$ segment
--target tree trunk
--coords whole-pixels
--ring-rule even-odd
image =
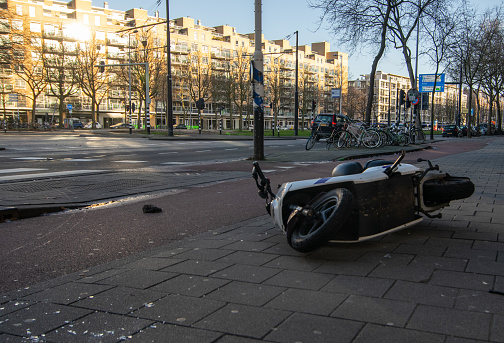
[[[377,67],[379,61],[383,55],[386,46],[386,42],[387,26],[390,14],[392,7],[390,1],[391,0],[387,0],[387,9],[383,23],[382,30],[380,48],[378,52],[373,61],[372,68],[370,76],[370,86],[368,92],[368,100],[366,108],[365,118],[365,122],[370,125],[371,120],[371,116],[374,94],[374,87],[375,75]]]

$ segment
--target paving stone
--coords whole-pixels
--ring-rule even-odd
[[[250,242],[250,241],[241,240],[241,241],[234,242],[224,247],[223,249],[246,251],[258,252],[263,251],[277,245],[277,243],[275,243],[268,241],[254,241]]]
[[[180,242],[180,248],[188,248],[192,249],[196,248],[203,249],[217,249],[228,245],[232,243],[232,242],[228,240],[214,239],[200,239],[199,236],[195,238],[189,238],[184,240]]]
[[[221,333],[193,328],[166,324],[157,323],[133,335],[127,342],[136,343],[167,342],[186,342],[209,343],[215,342],[223,334]]]
[[[351,250],[347,248],[343,249],[339,247],[329,246],[325,246],[308,255],[311,258],[323,260],[329,260],[350,261],[354,261],[363,256],[366,252],[359,250]]]
[[[172,278],[149,289],[158,292],[165,293],[186,295],[196,297],[200,297],[205,295],[220,287],[232,281],[226,280],[214,278],[191,275],[179,275],[179,276]]]
[[[422,245],[405,244],[401,244],[393,253],[404,254],[422,255],[433,256],[443,256],[443,254],[447,249],[443,247],[429,246],[429,247]]]
[[[417,256],[411,261],[410,266],[415,267],[421,267],[439,269],[457,271],[464,271],[468,262],[467,260],[463,259],[443,257],[429,256]]]
[[[222,337],[215,343],[257,343],[262,341],[249,338],[247,338],[236,336],[226,335]]]
[[[487,243],[485,242],[479,242],[481,241],[496,242],[497,240],[498,235],[496,233],[482,232],[472,231],[469,231],[465,232],[458,232],[454,233],[453,238],[456,239],[465,239],[476,240],[475,245],[479,244],[480,243]],[[473,248],[478,249],[476,246]]]
[[[31,301],[43,302],[47,302],[59,304],[69,304],[112,288],[112,286],[90,284],[78,283],[68,283],[63,285],[47,289],[41,292],[30,295],[24,298]]]
[[[262,306],[269,301],[285,291],[285,288],[245,282],[233,281],[217,289],[211,293],[206,295],[206,299],[211,299],[247,305],[258,306]]]
[[[500,251],[504,251],[504,242],[481,241],[480,241],[474,242],[473,249],[483,250]]]
[[[29,336],[32,338],[25,338],[17,336],[6,334],[1,334],[0,332],[0,342],[13,343],[31,343],[44,338],[45,334],[40,337],[36,336]]]
[[[163,271],[178,273],[190,274],[194,275],[207,276],[230,266],[229,263],[216,262],[212,261],[196,260],[188,260],[177,264],[173,266],[168,267],[162,270]]]
[[[288,289],[280,294],[274,299],[264,306],[267,307],[294,312],[307,313],[327,316],[339,305],[346,299],[347,295],[341,294],[318,291],[295,289]]]
[[[146,258],[140,259],[134,262],[126,264],[120,267],[126,269],[137,269],[152,270],[156,271],[178,263],[183,261],[187,258],[177,256],[177,258],[163,258],[159,257],[155,258]]]
[[[190,325],[223,307],[226,303],[221,301],[211,300],[204,298],[198,298],[179,295],[168,295],[168,296],[156,301],[150,303],[132,313],[131,316],[182,325]]]
[[[460,248],[456,248],[450,247],[444,252],[444,257],[449,257],[465,259],[469,260],[472,259],[481,259],[495,261],[497,257],[497,252],[495,251],[480,250],[476,249]]]
[[[372,264],[373,266],[377,266],[378,264],[389,265],[407,265],[412,261],[415,256],[411,253],[387,253],[369,252],[364,255],[356,261],[359,262],[368,264]]]
[[[334,276],[326,274],[312,272],[292,271],[287,270],[279,273],[273,277],[265,281],[264,283],[267,284],[284,287],[288,287],[304,289],[319,290],[331,281],[334,277]]]
[[[198,322],[193,326],[199,328],[215,330],[232,334],[246,336],[259,339],[263,337],[287,318],[290,314],[289,312],[271,309],[234,304],[230,304],[217,311]]]
[[[231,266],[231,267],[224,269],[211,275],[215,277],[247,282],[260,283],[279,273],[280,269],[262,267],[262,266],[236,265]]]
[[[88,275],[84,274],[82,278],[77,280],[76,281],[76,282],[83,283],[94,283],[99,281],[124,272],[127,271],[124,269],[108,269],[110,270],[103,271],[96,273],[92,273]]]
[[[445,286],[457,288],[473,289],[478,290],[488,290],[494,282],[494,276],[474,273],[470,273],[450,271],[438,270],[433,273],[431,280],[429,280],[429,284]]]
[[[490,328],[492,316],[488,314],[469,311],[464,311],[439,307],[421,305],[416,308],[406,327],[412,329],[467,338],[485,340],[489,337]]]
[[[504,297],[500,294],[490,293],[486,291],[468,290],[460,289],[455,306],[457,309],[481,312],[486,313],[504,314]],[[491,287],[489,284],[489,291]]]
[[[426,242],[425,246],[432,246],[443,247],[447,248],[450,247],[467,248],[471,248],[473,244],[473,240],[459,239],[444,238],[436,237],[432,237]]]
[[[277,255],[262,253],[258,252],[240,251],[236,251],[216,261],[231,264],[250,265],[259,266],[263,265],[272,260],[278,257]]]
[[[88,310],[63,305],[59,305],[47,303],[39,303],[24,308],[20,310],[6,315],[0,318],[0,331],[2,332],[25,337],[39,336],[55,329],[67,323],[78,319],[92,312]]]
[[[79,301],[72,305],[84,308],[97,310],[120,314],[127,314],[141,307],[145,304],[147,304],[157,300],[164,296],[162,293],[156,292],[149,290],[144,290],[122,287],[117,287],[99,294]]]
[[[408,265],[407,266],[399,265],[384,265],[380,265],[369,274],[369,276],[379,278],[387,278],[392,279],[409,281],[416,282],[424,282],[430,279],[433,272],[434,272],[434,268],[428,267],[424,267]]]
[[[165,249],[151,256],[153,258],[168,258],[175,257],[177,257],[175,256],[192,248],[186,247],[174,247],[170,249]]]
[[[458,295],[458,289],[440,286],[402,281],[398,280],[386,294],[385,298],[390,299],[406,301],[421,304],[431,305],[452,308]]]
[[[231,252],[227,250],[221,249],[206,249],[194,248],[184,252],[177,255],[177,259],[183,259],[200,260],[213,261],[223,257],[230,254]]]
[[[133,269],[123,273],[112,276],[109,278],[100,281],[101,284],[113,285],[134,288],[145,289],[174,277],[178,275],[177,273],[171,273],[167,272],[137,269]]]
[[[393,280],[358,276],[338,275],[331,281],[327,285],[322,288],[322,291],[333,292],[345,294],[369,296],[374,297],[382,297],[393,284]]]
[[[415,303],[387,299],[367,297],[355,295],[350,295],[330,316],[341,318],[379,324],[390,326],[394,326],[403,327],[408,321],[408,319],[415,308]]]
[[[281,256],[263,265],[265,267],[270,267],[275,268],[295,270],[306,271],[311,271],[315,269],[321,265],[325,261],[321,260],[315,259],[308,257],[285,256]]]
[[[352,275],[363,276],[367,275],[375,268],[378,263],[369,263],[353,261],[328,261],[313,271],[319,273],[323,273],[337,275],[337,274]]]
[[[6,314],[17,311],[21,309],[29,306],[32,305],[32,301],[18,300],[12,300],[14,301],[9,301],[1,304],[0,307],[0,317]]]
[[[351,342],[364,324],[341,319],[324,317],[313,315],[296,313],[290,317],[270,334],[266,338],[267,341],[282,342],[336,342],[340,343]]]
[[[493,319],[492,324],[490,339],[491,341],[500,342],[504,342],[504,315],[495,315]]]
[[[466,271],[469,272],[485,274],[493,275],[504,276],[504,262],[496,262],[481,260],[470,260],[467,267]]]
[[[47,334],[46,339],[51,342],[80,342],[84,343],[91,342],[115,342],[123,340],[152,323],[152,321],[137,318],[133,318],[119,315],[96,312],[85,317],[65,325]]]
[[[430,333],[407,329],[373,324],[367,324],[364,328],[358,335],[352,343],[384,342],[391,343],[423,343],[427,342],[432,343],[444,343],[445,337],[444,335]]]

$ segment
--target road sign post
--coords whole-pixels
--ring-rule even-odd
[[[445,74],[420,74],[419,77],[419,86],[420,92],[432,92],[433,90],[436,92],[444,92],[445,80]],[[434,88],[434,83],[435,85],[435,91]]]

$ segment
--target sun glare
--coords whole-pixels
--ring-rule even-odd
[[[88,27],[84,26],[80,24],[72,24],[67,27],[67,31],[66,35],[67,35],[79,41],[87,41],[91,39],[91,33]]]

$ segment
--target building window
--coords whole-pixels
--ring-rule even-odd
[[[89,15],[87,14],[83,14],[83,24],[85,25],[89,25]]]
[[[98,31],[97,29],[96,34],[96,39],[99,40],[105,40],[105,32],[103,31]]]
[[[194,40],[197,40],[198,38],[198,33],[196,32],[194,32]]]
[[[20,20],[12,20],[12,28],[13,30],[17,30],[21,31],[23,28],[23,22]]]
[[[30,31],[33,32],[41,32],[41,24],[38,22],[31,22],[30,25]]]
[[[16,14],[18,15],[22,15],[23,13],[22,9],[22,5],[16,5]]]
[[[95,26],[99,26],[101,25],[100,20],[100,16],[95,16]]]
[[[43,11],[43,15],[46,16],[52,16],[52,14],[51,10],[47,9],[44,9]]]
[[[202,41],[205,41],[205,33],[202,33],[201,35]]]
[[[34,6],[30,6],[29,9],[29,16],[31,17],[35,17],[36,15],[35,11],[35,7]]]

